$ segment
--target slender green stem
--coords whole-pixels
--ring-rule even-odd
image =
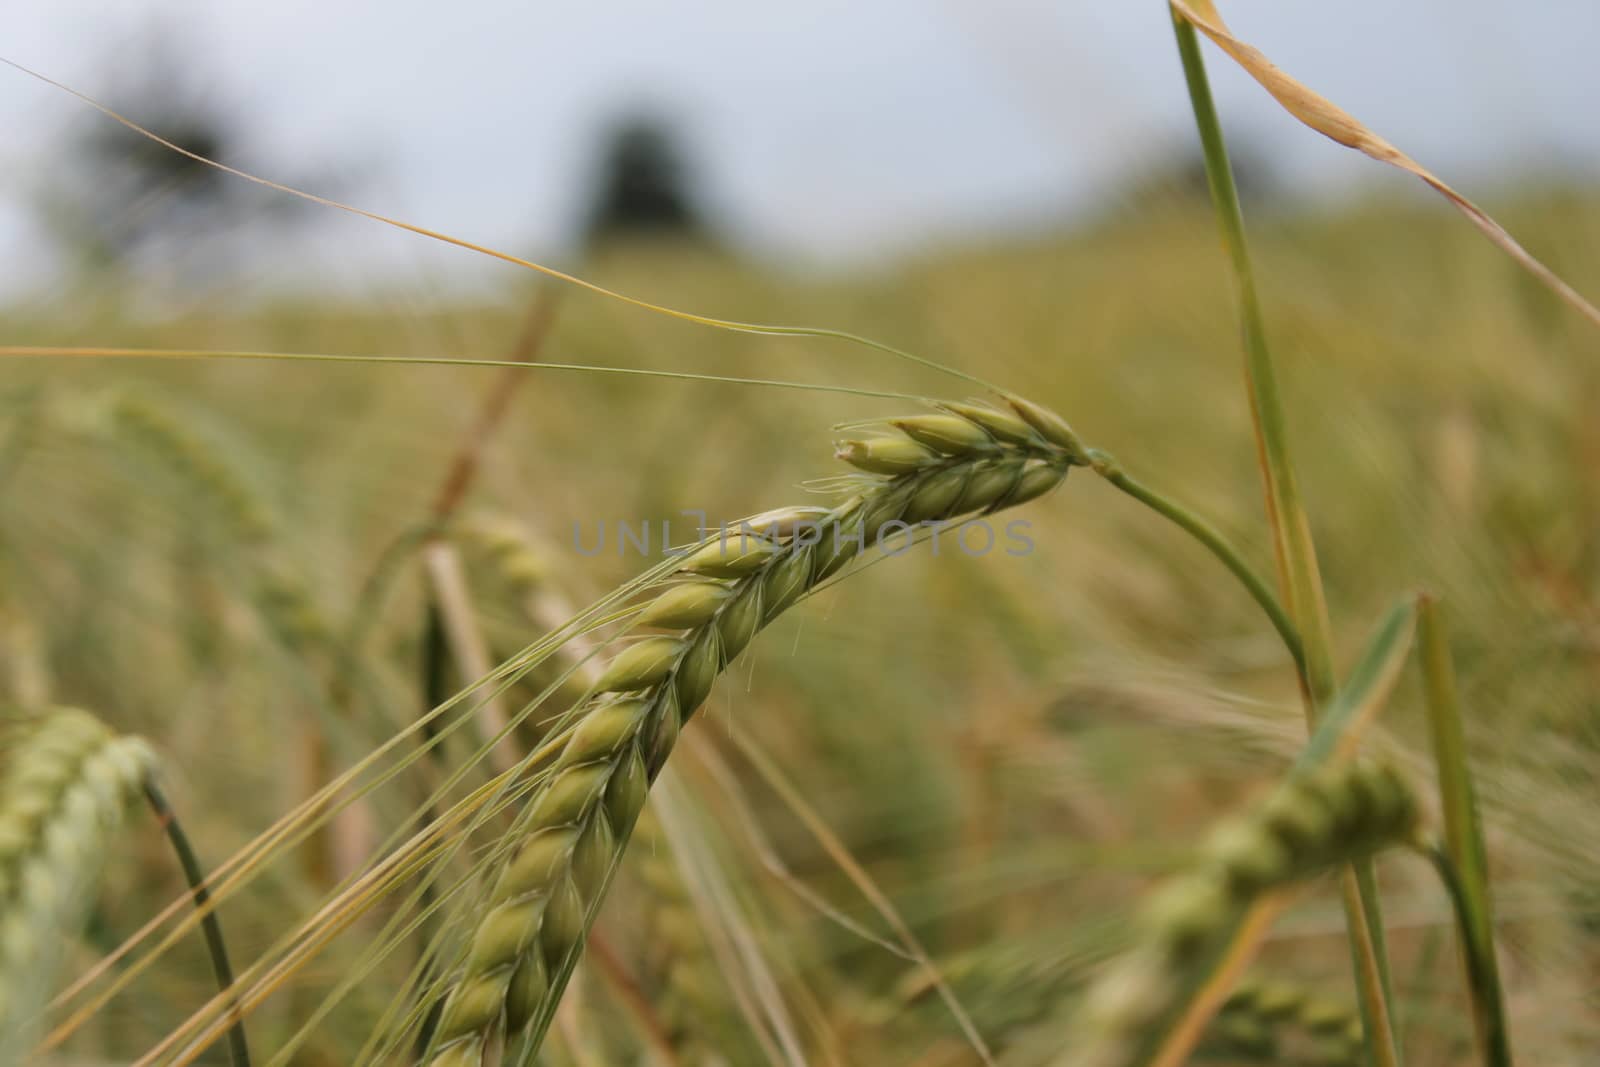
[[[1303,676],[1304,660],[1299,633],[1268,584],[1218,530],[1195,513],[1127,474],[1113,457],[1097,448],[1087,451],[1091,468],[1109,483],[1168,519],[1191,535],[1214,555],[1242,584],[1268,617]]]
[[[1308,720],[1313,726],[1336,690],[1330,625],[1310,529],[1290,455],[1286,417],[1278,388],[1245,237],[1242,210],[1196,32],[1189,23],[1173,11],[1174,30],[1202,146],[1208,182],[1236,284],[1243,334],[1246,376],[1281,586],[1290,614],[1302,638],[1304,658],[1303,687]],[[1353,877],[1345,880],[1344,903],[1370,1057],[1378,1067],[1397,1067],[1401,1059],[1391,1024],[1393,1015],[1388,966],[1381,932],[1382,922],[1371,862],[1357,865]]]
[[[1420,600],[1419,629],[1424,688],[1445,830],[1445,856],[1433,858],[1451,893],[1457,912],[1460,938],[1474,1010],[1475,1027],[1484,1062],[1494,1067],[1511,1064],[1510,1045],[1494,943],[1492,903],[1489,888],[1486,849],[1468,762],[1446,626],[1437,600],[1425,596]]]
[[[1314,549],[1290,455],[1286,418],[1265,333],[1261,307],[1246,243],[1241,205],[1194,28],[1177,16],[1174,25],[1205,158],[1205,167],[1222,235],[1236,281],[1246,359],[1246,375],[1280,573],[1288,606],[1304,638],[1308,683],[1316,706],[1330,698],[1336,685],[1331,654],[1331,636]]]
[[[1498,975],[1498,969],[1492,939],[1484,940],[1477,932],[1480,919],[1469,884],[1470,878],[1454,861],[1447,847],[1434,845],[1420,849],[1436,870],[1450,897],[1474,1009],[1474,1022],[1478,1032],[1480,1052],[1485,1067],[1513,1067]]]
[[[217,985],[223,996],[232,1000],[234,979],[220,922],[213,907],[204,869],[169,800],[153,778],[147,777],[142,787],[147,802],[168,839],[191,891],[192,900],[199,915],[202,932]],[[243,1016],[235,1003],[229,1007],[234,1018],[229,1030],[229,1058],[234,1067],[249,1067],[250,1061]]]

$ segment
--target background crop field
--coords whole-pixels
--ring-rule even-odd
[[[751,1025],[751,990],[767,979],[807,1063],[933,1066],[978,1063],[958,1025],[796,807],[757,770],[750,749],[773,759],[927,948],[1003,1064],[1051,1063],[1064,1020],[1099,967],[1128,942],[1138,893],[1188,862],[1205,829],[1281,776],[1306,737],[1293,668],[1261,614],[1211,556],[1083,469],[1021,514],[1032,550],[971,554],[950,541],[856,570],[782,618],[720,682],[671,773],[704,852],[676,858],[648,818],[625,862],[545,1056],[559,1065],[783,1062]],[[472,677],[434,659],[421,569],[398,545],[424,521],[485,397],[505,387],[493,367],[80,357],[0,363],[0,697],[19,706],[75,705],[151,742],[191,839],[217,861]],[[1578,1067],[1599,1047],[1600,823],[1600,336],[1442,206],[1391,194],[1326,206],[1274,202],[1249,218],[1254,255],[1344,671],[1395,597],[1425,587],[1446,603],[1494,874],[1501,963],[1520,1063]],[[697,237],[625,235],[599,242],[580,266],[584,278],[662,305],[743,321],[821,325],[883,340],[967,370],[1063,413],[1083,439],[1206,516],[1271,571],[1232,291],[1208,203],[1187,186],[1157,182],[1091,221],[841,272],[792,273]],[[461,508],[467,587],[496,663],[549,628],[528,600],[584,605],[659,559],[617,550],[616,527],[673,520],[674,541],[689,540],[694,510],[716,522],[807,499],[807,480],[835,474],[832,425],[909,410],[908,401],[529,367]],[[0,310],[4,344],[513,359],[531,313],[552,315],[536,360],[854,386],[960,399],[973,390],[914,366],[828,340],[702,330],[506,271],[473,290],[395,284],[370,293],[217,293],[110,266]],[[1381,861],[1400,1030],[1411,1067],[1470,1063],[1472,1036],[1446,898],[1417,859]],[[250,1018],[251,1040],[265,1063],[352,972],[362,981],[288,1058],[298,1064],[349,1064],[397,997],[425,937],[368,960],[383,911],[362,919]],[[403,778],[318,844],[272,864],[221,910],[237,960],[263,953],[427,793]],[[192,937],[173,948],[44,1063],[129,1063],[214,994],[204,955]],[[1494,194],[1495,217],[1581,292],[1600,293],[1600,196],[1585,182],[1526,180]],[[130,821],[63,974],[80,974],[185,890],[153,828]],[[1272,931],[1257,970],[1353,1005],[1339,899],[1321,882]],[[1367,743],[1430,783],[1415,666]],[[128,428],[126,405],[172,419],[246,496],[242,504]],[[511,577],[471,534],[487,528],[524,541]],[[716,938],[748,937],[758,963],[716,956]],[[352,663],[334,640],[367,625]]]

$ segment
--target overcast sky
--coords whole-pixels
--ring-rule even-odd
[[[1066,216],[1092,205],[1159,155],[1194,138],[1164,5],[1157,0],[821,0],[784,5],[714,0],[607,0],[538,4],[482,0],[355,2],[199,0],[12,0],[0,7],[0,53],[93,94],[107,91],[115,64],[132,63],[156,27],[166,27],[174,56],[242,112],[250,131],[248,165],[269,175],[356,179],[344,190],[371,207],[498,246],[559,256],[580,215],[598,125],[642,103],[682,121],[711,202],[749,248],[814,266],[875,259]],[[1600,4],[1593,0],[1342,0],[1220,0],[1236,29],[1280,63],[1459,184],[1478,192],[1515,173],[1558,166],[1600,175]],[[82,105],[5,67],[0,71],[0,289],[37,283],[47,268],[27,198],[70,163],[62,131],[85,119]],[[1232,137],[1270,151],[1282,176],[1326,193],[1405,182],[1298,128],[1212,52],[1220,103]],[[350,279],[471,274],[461,255],[385,237],[369,224],[328,222],[302,257],[312,272]]]

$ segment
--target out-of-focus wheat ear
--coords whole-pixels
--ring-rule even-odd
[[[326,694],[327,707],[340,714],[351,707],[351,691],[342,672],[345,665],[335,647],[336,624],[323,608],[303,568],[292,562],[281,541],[280,524],[271,501],[236,455],[187,425],[180,412],[152,397],[131,392],[114,394],[109,404],[112,433],[161,470],[226,530],[243,563],[242,589],[267,629],[304,667]],[[315,884],[331,885],[352,868],[351,855],[364,855],[370,832],[370,813],[364,803],[335,813],[332,826],[319,828],[307,838],[303,851],[305,875]],[[296,722],[299,738],[285,776],[302,783],[307,795],[320,787],[332,773],[333,759],[322,720]]]
[[[523,523],[503,516],[471,515],[448,525],[448,535],[457,545],[467,563],[473,605],[509,603],[517,620],[514,632],[503,635],[519,646],[526,639],[528,622],[543,634],[559,631],[577,612],[560,579],[557,554]],[[579,701],[597,679],[601,662],[590,639],[576,634],[562,644],[558,651],[528,671],[524,681],[537,692],[553,684],[558,688],[550,697],[565,705]],[[524,722],[517,725],[517,741],[538,741],[540,734],[538,726]],[[487,613],[477,611],[479,625],[491,645],[498,634],[488,623]],[[472,678],[461,655],[456,653],[459,674]],[[484,709],[492,711],[498,701],[485,699]],[[430,567],[437,593],[443,593]],[[456,628],[463,629],[462,619],[457,618]]]
[[[233,544],[250,550],[243,555],[253,566],[246,576],[246,590],[275,635],[294,651],[304,653],[325,644],[333,630],[303,574],[282,558],[279,525],[272,503],[236,458],[190,427],[176,411],[146,395],[121,392],[110,399],[109,422],[113,434],[162,471],[228,531]]]
[[[536,548],[520,525],[508,519],[478,514],[450,526],[451,535],[471,554],[482,559],[491,569],[496,582],[514,593],[527,594],[542,586],[550,578],[551,566],[545,554]]]
[[[1292,981],[1280,978],[1250,977],[1239,983],[1217,1013],[1202,1042],[1198,1055],[1208,1059],[1268,1064],[1306,1060],[1321,1067],[1361,1067],[1364,1060],[1364,1039],[1360,1015],[1355,1006],[1317,993]]]
[[[264,544],[275,534],[275,524],[261,494],[213,446],[183,423],[173,412],[145,398],[132,394],[120,394],[111,401],[112,425],[123,438],[138,447],[188,489],[205,499],[216,515],[231,526],[237,539],[253,544]]]
[[[1223,823],[1209,835],[1196,866],[1157,891],[1142,913],[1140,942],[1091,989],[1069,1035],[1062,1067],[1129,1067],[1146,1062],[1161,1046],[1173,1014],[1217,964],[1239,919],[1258,899],[1348,863],[1415,840],[1419,815],[1412,790],[1391,767],[1353,762],[1294,776],[1245,814]]]
[[[0,1063],[21,1062],[33,1042],[40,1011],[48,998],[67,944],[81,925],[96,886],[102,861],[118,840],[118,831],[131,801],[137,797],[153,763],[152,753],[141,739],[118,736],[89,713],[73,709],[53,709],[36,715],[13,717],[7,727],[7,756],[0,774]]]

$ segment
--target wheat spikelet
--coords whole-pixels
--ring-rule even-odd
[[[0,1064],[16,1063],[29,1046],[35,1016],[47,995],[49,977],[60,956],[63,941],[78,924],[101,862],[131,798],[136,795],[154,760],[147,746],[137,738],[119,737],[87,712],[62,708],[31,719],[14,719],[3,728],[7,761],[0,773]]]
[[[115,393],[109,399],[109,422],[115,436],[132,445],[200,502],[207,512],[226,526],[240,567],[239,579],[251,604],[268,631],[318,676],[333,708],[348,711],[347,692],[334,661],[334,624],[321,609],[301,569],[290,562],[280,542],[279,529],[270,500],[252,482],[242,464],[186,425],[172,409],[138,393]],[[329,748],[319,722],[300,725],[300,751],[295,772],[317,783],[326,775],[330,761]],[[335,844],[337,832],[315,832],[306,852],[308,872],[314,879],[323,880],[345,865]],[[339,818],[342,829],[361,835],[359,809]]]
[[[1142,941],[1091,989],[1073,1027],[1069,1053],[1059,1062],[1077,1067],[1122,1067],[1145,1061],[1161,1035],[1161,1025],[1193,980],[1204,977],[1236,920],[1261,896],[1413,838],[1417,829],[1417,810],[1411,790],[1390,768],[1350,763],[1290,779],[1248,814],[1222,825],[1207,839],[1199,866],[1158,892],[1143,915]]]
[[[1083,972],[1109,941],[1093,922],[1078,923],[1073,933],[1084,938],[1082,950],[1062,952],[1059,942],[1031,934],[1025,943],[992,943],[940,960],[939,972],[952,984],[994,1048],[1007,1053],[1003,1062],[1029,1063],[1058,1037],[1050,1020],[1062,1017],[1084,996]],[[1305,1063],[1309,1067],[1360,1067],[1365,1062],[1360,1015],[1354,1004],[1337,1000],[1283,977],[1250,976],[1236,986],[1209,1025],[1196,1051],[1196,1062],[1259,1063]],[[887,997],[873,1003],[864,1021],[879,1027],[906,1019],[907,1014],[931,998],[932,987],[924,970],[910,970]],[[957,1047],[952,1062],[969,1062],[970,1051]]]
[[[547,632],[558,630],[577,612],[554,576],[553,552],[520,523],[503,517],[476,514],[451,525],[450,535],[474,564],[474,593],[480,588],[490,601],[507,603],[518,622],[515,641],[519,646],[524,639],[528,622]],[[559,654],[531,668],[522,683],[538,693],[553,683],[562,702],[568,705],[581,700],[597,677],[598,662],[592,655],[593,645],[579,637],[565,643]],[[524,727],[518,734],[526,739],[537,731]],[[481,604],[485,598],[474,595],[474,601]],[[493,619],[484,619],[486,627]],[[490,629],[491,640],[497,635]]]
[[[551,563],[530,538],[524,528],[513,520],[491,515],[475,515],[451,525],[450,533],[462,546],[483,559],[502,588],[514,596],[529,594],[545,585],[551,573]]]
[[[1072,931],[1068,945],[1035,929],[1022,941],[992,941],[937,960],[938,977],[947,982],[1001,1063],[1031,1063],[1053,1051],[1054,1043],[1038,1047],[1053,1036],[1045,1024],[1061,1016],[1082,991],[1082,971],[1089,962],[1103,956],[1104,926],[1086,921]],[[933,977],[923,966],[909,970],[884,994],[865,1003],[858,1018],[866,1026],[892,1036],[921,1033],[928,1011],[941,1010]],[[917,1062],[932,1066],[972,1063],[972,1051],[964,1041],[950,1037]]]
[[[496,1038],[521,1039],[530,1053],[544,1033],[595,912],[653,780],[670,753],[681,728],[707,696],[716,677],[764,625],[841,569],[870,543],[914,524],[984,514],[1038,497],[1058,486],[1079,456],[1060,417],[1019,402],[1015,414],[963,405],[892,421],[899,434],[841,442],[837,455],[868,473],[849,482],[856,494],[832,509],[787,509],[756,517],[743,529],[710,539],[682,560],[678,580],[641,609],[635,624],[675,631],[630,645],[607,664],[577,718],[577,725],[518,828],[515,851],[480,902],[466,961],[446,997],[427,1062],[433,1067],[479,1066]]]
[[[123,393],[112,398],[109,413],[114,430],[126,440],[138,446],[193,491],[207,499],[241,541],[253,545],[266,543],[275,531],[269,511],[257,490],[211,447],[168,410],[140,396]]]
[[[1251,978],[1240,983],[1224,1003],[1208,1030],[1202,1050],[1246,1062],[1285,1063],[1285,1045],[1298,1039],[1295,1061],[1322,1067],[1359,1067],[1364,1061],[1363,1030],[1359,1013],[1353,1005],[1323,997],[1293,982],[1280,979]]]
[[[332,629],[302,577],[276,555],[278,530],[270,503],[240,469],[166,408],[142,396],[124,392],[111,398],[109,413],[112,429],[169,473],[225,523],[254,566],[249,576],[250,594],[264,618],[288,647],[301,650],[325,643]]]

